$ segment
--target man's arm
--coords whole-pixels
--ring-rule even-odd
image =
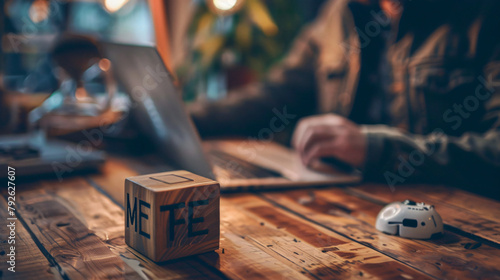
[[[493,81],[480,88],[481,97],[487,99],[485,106],[487,112],[482,122],[477,124],[478,131],[486,131],[482,133],[467,132],[459,137],[448,136],[440,129],[436,129],[428,135],[416,135],[404,132],[396,128],[382,125],[369,126],[359,126],[343,117],[333,114],[320,115],[305,118],[300,121],[294,133],[292,144],[300,154],[304,165],[312,165],[316,159],[332,157],[363,170],[364,180],[385,183],[392,187],[405,183],[440,183],[470,187],[485,190],[499,189],[500,183],[500,61],[490,63],[486,68],[484,76]],[[494,81],[499,81],[496,88]]]
[[[209,103],[195,103],[188,106],[191,115],[202,136],[241,135],[250,136],[257,136],[262,129],[272,129],[275,133],[286,129],[291,130],[298,119],[303,116],[312,113],[316,108],[316,87],[315,74],[317,55],[314,41],[310,38],[315,25],[311,25],[302,32],[300,36],[296,38],[292,48],[285,60],[271,71],[265,82],[254,84],[236,92],[230,93],[228,98],[217,102]],[[278,117],[279,123],[274,121]]]
[[[490,51],[482,53],[491,58],[485,60],[482,74],[478,79],[483,80],[483,84],[479,84],[476,92],[469,93],[478,96],[484,101],[484,117],[474,128],[474,132],[467,132],[458,137],[447,135],[440,128],[427,135],[416,135],[405,132],[393,127],[383,126],[358,126],[345,118],[334,114],[315,116],[302,119],[298,125],[291,143],[301,155],[304,164],[309,165],[319,158],[332,157],[363,170],[364,180],[385,183],[391,186],[404,183],[440,183],[463,186],[485,190],[497,190],[500,185],[500,44],[490,44]]]
[[[439,129],[426,136],[409,134],[386,126],[365,126],[364,128],[367,139],[367,156],[364,168],[365,180],[384,182],[392,186],[401,183],[424,182],[452,184],[473,187],[500,187],[500,59],[496,59],[489,62],[484,69],[482,77],[489,82],[481,88],[481,96],[489,96],[485,103],[486,115],[478,127],[487,127],[486,132],[482,133],[467,132],[459,137],[448,136]]]
[[[471,96],[477,97],[483,101],[485,112],[483,119],[475,127],[475,132],[466,132],[458,137],[449,136],[437,129],[428,135],[414,135],[402,132],[396,129],[383,126],[368,126],[364,127],[367,140],[367,158],[364,168],[365,179],[383,182],[393,186],[399,183],[422,183],[431,182],[465,186],[471,188],[494,189],[498,191],[500,184],[500,39],[494,34],[498,34],[500,21],[496,13],[500,5],[497,1],[490,1],[484,12],[485,14],[481,30],[478,36],[476,61],[482,70],[478,78],[481,82],[475,92],[470,92]]]

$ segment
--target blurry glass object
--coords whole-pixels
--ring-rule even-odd
[[[56,129],[73,131],[85,129],[89,124],[84,119],[88,121],[90,117],[99,117],[109,109],[112,99],[116,92],[116,85],[111,72],[111,62],[103,57],[96,42],[87,37],[75,35],[66,35],[57,42],[52,52],[52,57],[55,63],[57,76],[60,82],[60,86],[42,105],[31,112],[29,116],[29,122],[32,127],[38,126],[46,130]],[[79,116],[81,121],[77,122]]]

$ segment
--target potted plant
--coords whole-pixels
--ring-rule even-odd
[[[227,91],[252,82],[264,75],[270,66],[280,59],[300,28],[303,20],[295,1],[279,0],[266,1],[262,0],[205,0],[197,3],[197,9],[188,32],[190,47],[190,53],[184,64],[177,69],[180,80],[185,86],[185,100],[192,100],[200,95],[209,99],[217,99],[225,96]]]

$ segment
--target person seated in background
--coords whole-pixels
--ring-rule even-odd
[[[471,1],[465,0],[421,0],[417,1],[391,0],[331,0],[324,6],[321,14],[295,41],[286,59],[271,71],[265,81],[231,94],[227,99],[212,103],[194,103],[190,108],[191,115],[202,136],[244,135],[256,137],[262,128],[268,128],[274,116],[293,121],[286,128],[294,130],[291,144],[299,152],[305,165],[322,158],[334,158],[360,169],[365,181],[382,182],[392,186],[403,183],[436,183],[487,188],[490,192],[500,185],[500,56],[500,1],[490,0]]]

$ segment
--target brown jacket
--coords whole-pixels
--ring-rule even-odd
[[[302,32],[296,40],[287,58],[270,73],[266,81],[232,94],[228,99],[210,104],[197,104],[191,107],[193,119],[203,136],[235,134],[269,138],[274,136],[262,134],[271,126],[270,121],[285,110],[288,115],[296,115],[286,128],[291,131],[294,124],[300,117],[313,114],[334,113],[350,118],[363,126],[368,139],[368,157],[363,171],[366,180],[384,182],[392,186],[401,183],[444,183],[456,185],[499,187],[500,183],[500,91],[500,34],[500,0],[427,0],[407,1],[398,25],[395,39],[386,50],[392,70],[390,87],[385,94],[389,117],[384,124],[373,124],[365,112],[373,94],[381,46],[380,31],[387,23],[376,1],[337,0],[328,2],[319,18]]]

